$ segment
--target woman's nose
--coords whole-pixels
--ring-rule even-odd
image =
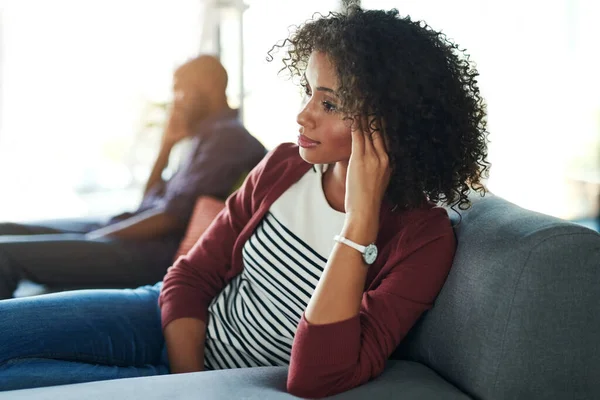
[[[314,128],[314,119],[311,115],[310,110],[310,102],[306,102],[300,111],[297,116],[297,123],[303,127],[306,128]]]

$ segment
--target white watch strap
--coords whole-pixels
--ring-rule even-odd
[[[335,235],[334,238],[335,241],[349,246],[355,249],[361,253],[364,254],[366,247],[358,244],[346,238],[339,235]]]

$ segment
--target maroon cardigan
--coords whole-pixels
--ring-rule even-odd
[[[312,325],[302,316],[296,331],[292,351],[287,386],[289,392],[300,397],[320,397],[345,391],[368,381],[382,373],[386,361],[423,312],[431,307],[449,272],[455,251],[456,242],[448,216],[444,209],[430,205],[414,210],[399,212],[384,204],[380,215],[380,228],[376,243],[380,251],[376,262],[369,268],[360,313],[351,319],[324,325]],[[163,328],[176,319],[188,317],[208,322],[208,306],[227,284],[243,270],[242,248],[274,201],[310,169],[311,165],[301,159],[296,145],[284,143],[268,154],[250,174],[242,187],[227,200],[226,206],[188,254],[178,259],[165,276],[160,301]]]

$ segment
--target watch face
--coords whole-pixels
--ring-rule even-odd
[[[377,257],[378,252],[377,247],[373,244],[369,244],[366,248],[363,255],[364,260],[368,265],[373,264]]]

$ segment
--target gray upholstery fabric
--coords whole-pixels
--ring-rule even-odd
[[[398,351],[399,355],[425,364],[470,395],[483,399],[600,399],[600,235],[594,231],[547,216],[524,210],[500,198],[492,196],[476,200],[472,209],[463,213],[463,220],[455,229],[458,245],[454,264],[448,279],[433,308],[411,332]]]
[[[245,399],[275,400],[297,398],[285,392],[287,369],[282,367],[265,367],[176,375],[116,380],[0,393],[0,400],[108,400],[126,400],[201,399],[205,400],[220,399],[230,400]],[[404,361],[390,361],[384,374],[374,381],[350,391],[330,398],[334,399],[355,400],[367,398],[381,400],[389,399],[416,400],[465,400],[469,398],[437,375],[435,372],[420,364]]]

